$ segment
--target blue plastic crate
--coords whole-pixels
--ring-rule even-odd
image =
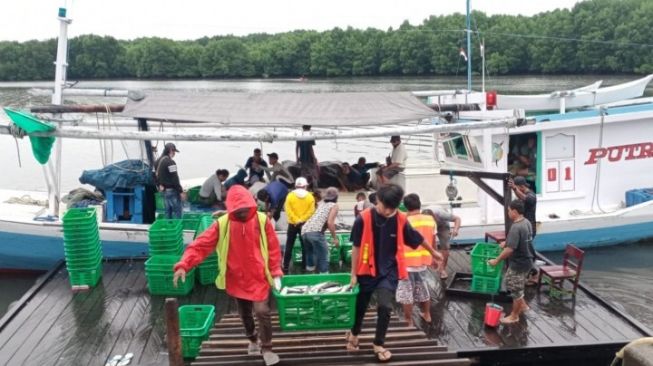
[[[134,188],[128,189],[105,190],[105,196],[107,201],[106,208],[106,213],[105,220],[109,222],[120,222],[143,223],[143,206],[144,186],[138,186]]]

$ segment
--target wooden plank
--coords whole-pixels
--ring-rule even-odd
[[[278,337],[301,338],[313,337],[317,334],[325,336],[330,335],[345,337],[346,330],[330,330],[324,331],[319,330],[315,331],[287,332],[273,332],[273,340]],[[227,328],[227,332],[223,329],[214,328],[210,331],[210,335],[209,339],[213,340],[224,339],[233,339],[235,335],[231,331],[232,328]],[[416,330],[415,328],[403,327],[392,327],[390,328],[394,333],[411,332]],[[376,329],[372,327],[361,328],[361,334],[374,334]],[[244,331],[243,325],[237,328],[238,332],[242,335]]]
[[[58,356],[54,357],[55,365],[68,365],[86,347],[88,343],[94,341],[94,328],[104,311],[104,304],[107,292],[111,292],[115,288],[122,285],[124,278],[120,273],[123,263],[119,262],[108,262],[103,269],[103,273],[102,284],[95,288],[91,291],[92,301],[86,302],[84,307],[79,307],[79,311],[75,311],[75,317],[73,323],[75,326],[73,331],[68,336],[68,342]]]
[[[106,293],[106,300],[100,304],[97,310],[98,317],[92,327],[92,336],[95,341],[89,341],[76,357],[73,363],[87,365],[105,363],[107,356],[104,349],[110,344],[112,347],[113,343],[107,336],[112,327],[116,326],[115,321],[123,318],[119,315],[123,309],[124,301],[128,291],[122,290],[132,288],[137,281],[142,275],[142,271],[137,270],[129,271],[123,270],[129,264],[125,263],[118,272],[119,274],[119,280],[114,282],[114,287]]]
[[[408,348],[396,348],[390,349],[393,355],[408,354],[427,354],[429,359],[455,359],[457,356],[456,352],[446,351],[439,351],[435,350],[431,347],[410,347]],[[306,360],[337,356],[365,356],[370,354],[371,349],[363,349],[356,351],[347,351],[343,346],[338,350],[323,350],[315,352],[302,352],[301,354]],[[200,356],[195,359],[195,362],[233,362],[245,360],[250,361],[256,361],[260,360],[260,355],[234,354],[236,355],[208,356]],[[280,352],[275,349],[275,352],[283,359],[297,357],[300,352]]]
[[[71,303],[52,326],[46,335],[39,343],[39,348],[43,348],[46,344],[48,348],[47,352],[35,352],[26,360],[26,364],[45,365],[55,365],[71,345],[79,345],[79,340],[88,340],[87,336],[78,337],[77,335],[84,330],[81,324],[88,315],[88,314],[98,302],[104,301],[104,287],[113,281],[117,276],[117,270],[121,267],[120,263],[113,263],[107,262],[103,264],[103,275],[101,284],[87,292],[83,292],[72,295]]]
[[[37,306],[28,310],[29,317],[23,318],[21,323],[18,328],[5,345],[3,350],[0,354],[0,364],[21,364],[28,355],[24,352],[33,350],[39,346],[38,340],[43,336],[41,335],[36,339],[30,339],[31,334],[44,326],[44,320],[53,321],[49,316],[49,311],[54,304],[59,301],[59,297],[63,297],[66,292],[70,295],[70,285],[67,280],[67,276],[64,275],[65,269],[60,274],[53,278],[52,282],[46,286],[46,290],[47,296],[41,299]],[[67,304],[69,300],[61,299]],[[11,324],[6,328],[11,328]]]
[[[40,307],[42,303],[47,301],[48,298],[61,282],[62,272],[59,270],[45,286],[35,294],[19,313],[15,315],[11,321],[6,325],[0,334],[0,364],[6,364],[17,348],[22,343],[21,333],[24,337],[24,332],[28,332],[38,325],[38,321],[33,320],[38,316],[40,320],[46,314],[39,314],[35,313],[36,309]]]
[[[366,363],[375,363],[377,360],[372,351],[368,349],[366,352],[348,353],[344,351],[336,355],[314,355],[300,354],[288,355],[282,358],[283,365],[323,365],[346,364],[346,365]],[[435,352],[424,351],[420,352],[398,353],[393,353],[392,359],[396,362],[400,362],[430,360],[455,360],[455,353],[445,353],[439,354]],[[248,359],[236,359],[232,358],[226,359],[216,357],[206,361],[202,360],[198,360],[191,365],[195,365],[204,363],[215,366],[226,365],[241,366],[260,365],[261,361],[261,356]]]
[[[274,350],[278,352],[310,352],[334,350],[341,350],[347,344],[342,338],[341,343],[319,344],[308,344],[289,346],[274,346]],[[226,355],[243,354],[247,347],[231,348],[222,348],[220,343],[207,341],[202,344],[200,355],[215,355],[222,354]],[[386,342],[386,346],[390,348],[403,347],[416,347],[429,346],[436,350],[442,346],[437,346],[433,340],[423,339],[402,340]],[[360,349],[372,349],[372,341],[360,341]]]
[[[458,359],[456,360],[431,360],[395,361],[382,363],[383,365],[392,366],[467,366],[472,364],[469,359]],[[342,363],[312,363],[312,365],[352,365],[351,359]],[[193,362],[191,366],[214,366],[218,364],[211,362]],[[380,363],[376,361],[371,362],[357,363],[357,365],[364,366],[378,366]],[[283,365],[306,365],[306,362],[302,362],[301,359],[296,363],[288,363],[283,359]],[[250,363],[253,366],[259,366],[263,363],[260,359],[259,361]]]

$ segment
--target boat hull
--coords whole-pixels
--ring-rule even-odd
[[[566,244],[573,244],[581,248],[587,248],[612,245],[620,245],[653,238],[653,201],[644,203],[612,213],[541,222],[535,240],[536,249],[542,252],[563,250]],[[42,223],[0,221],[0,270],[49,270],[64,257],[61,225],[56,224],[43,225]],[[104,258],[142,257],[148,254],[147,242],[148,238],[147,229],[143,224],[134,229],[122,228],[101,229],[100,233]],[[489,224],[487,225],[466,225],[461,228],[461,235],[456,239],[454,244],[467,244],[484,240],[484,232],[504,229],[502,224]],[[188,232],[184,235],[186,244],[192,239],[192,233]],[[279,232],[280,242],[285,243],[285,232]]]

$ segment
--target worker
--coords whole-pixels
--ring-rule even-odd
[[[204,261],[206,257],[217,251],[219,260],[219,274],[216,280],[217,287],[236,299],[239,313],[244,325],[246,336],[250,341],[247,352],[251,355],[262,354],[265,365],[269,366],[279,363],[279,357],[272,350],[272,326],[269,302],[270,286],[280,289],[282,275],[279,242],[271,222],[264,213],[257,213],[254,199],[245,187],[236,185],[228,190],[226,201],[227,214],[222,216],[187,247],[181,259],[174,267],[173,285],[177,286],[178,280],[185,281],[187,272]],[[256,316],[258,324],[258,334],[253,319],[252,310]]]
[[[230,171],[223,169],[218,169],[215,173],[208,177],[202,185],[199,194],[199,198],[200,204],[206,207],[212,207],[221,209],[225,209],[224,200],[226,197],[226,189],[223,184],[227,179]]]
[[[296,238],[299,237],[300,243],[302,250],[302,269],[315,270],[312,258],[307,258],[306,253],[305,244],[301,236],[301,230],[303,225],[313,214],[316,208],[314,196],[311,192],[307,191],[308,183],[305,177],[298,177],[295,182],[295,189],[288,194],[286,200],[284,207],[288,219],[287,237],[284,255],[283,266],[284,273],[288,273],[290,264],[292,257],[292,251]]]
[[[355,320],[353,326],[346,336],[348,350],[357,350],[359,346],[358,336],[361,332],[364,316],[373,294],[376,293],[377,313],[377,320],[375,336],[373,342],[373,351],[378,361],[386,362],[392,358],[391,352],[383,347],[399,280],[407,280],[408,276],[405,260],[405,246],[415,249],[421,245],[433,256],[437,256],[431,246],[425,241],[420,233],[414,230],[408,222],[405,214],[398,211],[397,209],[403,197],[403,188],[394,184],[388,184],[380,187],[376,194],[377,203],[376,207],[363,211],[354,223],[351,234],[351,240],[353,241],[352,258],[351,286],[361,285],[356,300]]]
[[[174,143],[166,143],[161,156],[155,163],[156,168],[155,173],[158,189],[164,194],[165,210],[165,218],[170,219],[180,219],[182,215],[182,200],[185,200],[185,194],[180,184],[177,165],[173,158],[179,152]]]

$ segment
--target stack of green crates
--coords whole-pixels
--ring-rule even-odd
[[[145,270],[149,292],[154,295],[186,295],[192,291],[195,278],[195,268],[188,272],[184,282],[179,281],[178,286],[174,287],[173,281],[174,273],[174,265],[181,259],[181,255],[156,255],[149,258],[145,263]]]
[[[471,253],[472,275],[472,279],[471,290],[474,292],[494,294],[498,293],[501,285],[503,265],[503,260],[495,266],[488,264],[488,260],[493,259],[498,257],[502,250],[497,243],[491,243],[481,242],[476,243]]]
[[[209,332],[214,323],[215,315],[215,309],[213,305],[186,305],[179,308],[179,319],[182,348],[182,354],[184,358],[195,358],[199,353],[201,347],[201,343],[209,338]]]
[[[183,251],[183,226],[181,220],[169,219],[158,219],[150,226],[149,233],[149,250],[150,256],[161,255],[181,255]]]
[[[326,294],[307,294],[303,295],[289,294],[284,295],[275,289],[273,291],[277,304],[280,326],[283,331],[318,329],[344,329],[349,328],[354,324],[356,297],[359,291],[358,285],[351,291],[342,293]],[[334,274],[299,275],[282,276],[282,286],[314,285],[325,282],[336,282],[342,285],[350,284],[350,273],[336,273]]]
[[[207,215],[205,212],[187,212],[182,215],[182,221],[183,229],[186,230],[191,230],[195,232],[198,228],[199,222],[201,217]]]
[[[353,244],[350,240],[350,233],[339,233],[337,235],[339,239],[341,254],[344,263],[349,264],[351,263],[351,257]]]
[[[93,208],[71,208],[65,214],[63,218],[64,246],[64,252],[71,285],[76,286],[81,286],[86,285],[91,287],[96,286],[101,277],[102,271],[102,251],[99,236],[99,230],[97,221],[96,210]]]

